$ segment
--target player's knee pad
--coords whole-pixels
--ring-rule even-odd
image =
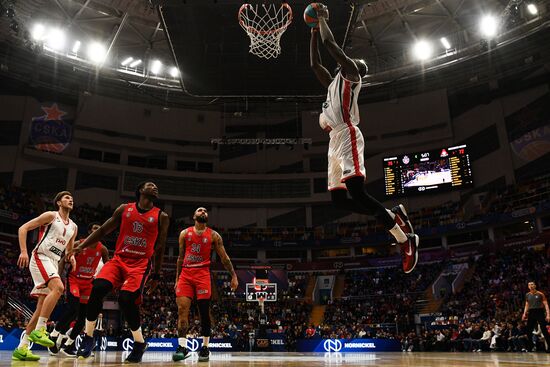
[[[102,299],[111,291],[113,287],[112,283],[104,279],[95,279],[93,282],[93,286],[91,296],[90,295],[90,300],[98,298],[98,297]]]
[[[131,305],[135,305],[135,303],[139,296],[139,292],[120,291],[119,294],[119,303],[122,305],[127,305],[131,307]]]
[[[357,198],[355,197],[363,195],[365,194],[364,189],[364,178],[362,177],[354,177],[347,179],[345,182],[346,187],[352,198]],[[337,190],[335,191],[339,191],[341,190]]]

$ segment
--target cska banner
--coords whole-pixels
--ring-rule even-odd
[[[67,118],[67,112],[59,108],[56,102],[51,105],[41,107],[44,114],[40,116],[33,117],[31,121],[31,125],[29,137],[29,143],[38,150],[54,153],[60,153],[64,151],[71,141],[73,132],[71,120]]]

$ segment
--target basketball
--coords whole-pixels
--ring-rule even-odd
[[[309,27],[314,28],[318,27],[318,23],[317,10],[318,4],[316,3],[310,3],[306,8],[303,15],[305,23],[309,26]]]

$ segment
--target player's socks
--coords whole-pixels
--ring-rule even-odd
[[[17,348],[23,348],[29,345],[29,337],[27,333],[25,333],[20,340],[20,342]]]
[[[36,325],[35,330],[41,329],[42,328],[46,329],[47,323],[47,319],[49,318],[43,317],[39,317]]]
[[[402,243],[406,242],[408,238],[407,237],[405,233],[403,231],[398,224],[395,224],[394,227],[389,230],[390,234],[395,238],[398,243]]]

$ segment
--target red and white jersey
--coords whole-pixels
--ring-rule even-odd
[[[141,258],[148,259],[153,255],[155,245],[159,232],[159,222],[161,210],[155,206],[148,211],[141,213],[138,211],[136,203],[128,203],[123,211],[119,234],[116,245],[115,254],[121,257],[132,258]]]
[[[323,112],[320,116],[320,125],[323,130],[340,130],[344,128],[359,124],[360,120],[358,102],[357,102],[361,87],[361,81],[355,82],[349,80],[343,77],[342,73],[339,71],[328,87],[327,98],[322,107]]]
[[[99,264],[102,259],[102,248],[103,244],[99,241],[94,247],[90,247],[86,248],[79,253],[75,258],[76,262],[76,270],[69,272],[69,278],[88,279],[93,278],[96,273]]]
[[[67,245],[77,229],[76,224],[69,218],[67,223],[60,216],[58,212],[55,212],[55,219],[49,224],[40,227],[39,232],[38,244],[36,246],[33,251],[39,254],[47,256],[56,262],[59,262],[64,253]]]
[[[190,227],[186,229],[187,233],[184,239],[185,243],[185,253],[183,263],[183,268],[198,267],[209,267],[211,262],[212,240],[212,229],[207,227],[201,234],[197,233],[194,227]]]

